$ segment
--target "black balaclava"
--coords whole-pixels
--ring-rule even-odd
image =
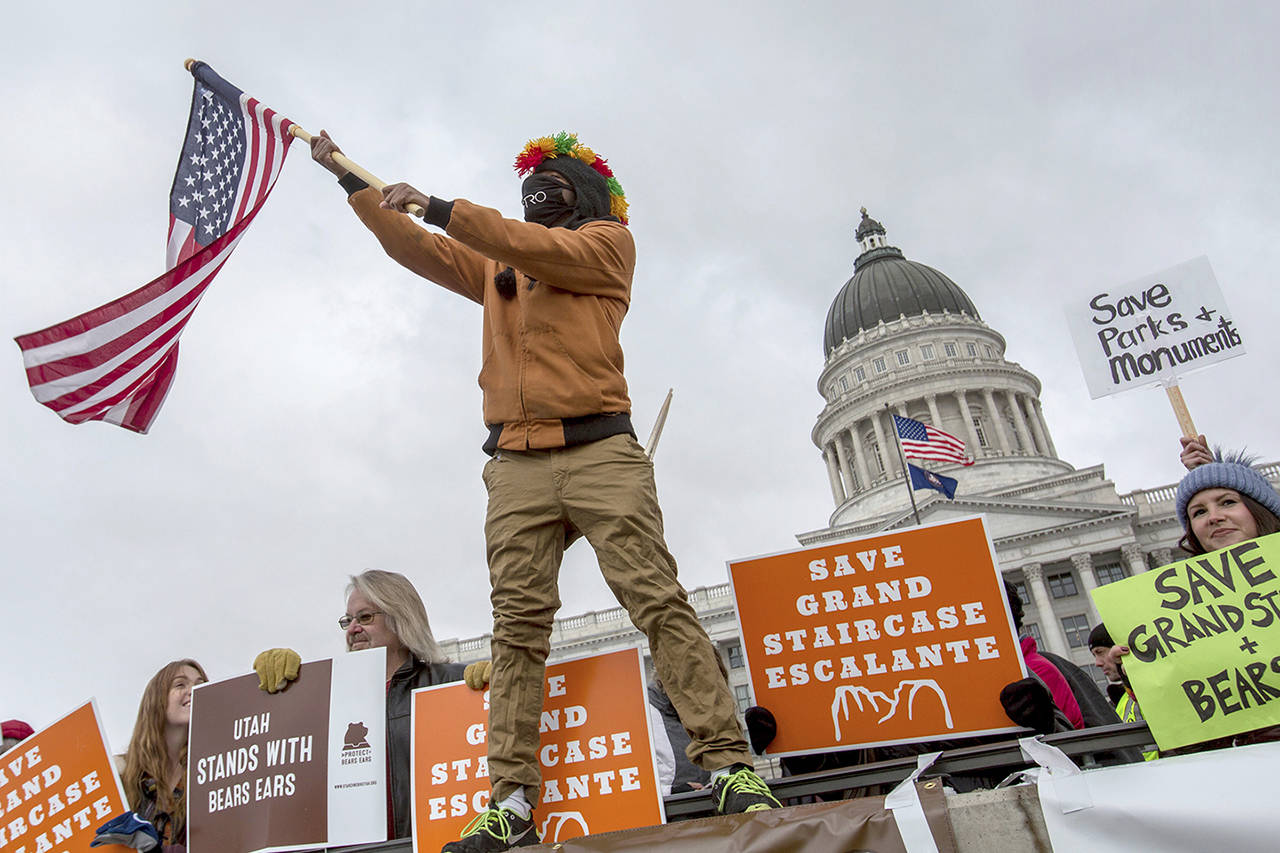
[[[545,172],[531,174],[522,182],[521,191],[525,221],[551,227],[566,223],[576,215],[576,197],[573,203],[564,200],[569,193],[573,192],[572,188],[556,179],[555,175]]]
[[[605,178],[588,165],[572,157],[566,155],[543,160],[523,182],[521,192],[525,221],[552,227],[575,229],[589,221],[604,220],[620,222],[619,218],[611,215],[611,195]],[[514,269],[510,265],[495,275],[494,280],[498,293],[505,299],[513,299],[516,295],[516,278]],[[572,206],[564,201],[564,185],[545,173],[554,172],[567,179],[576,197]]]
[[[534,180],[551,181],[555,180],[544,176],[540,177],[540,173],[551,171],[558,173],[568,180],[576,196],[573,213],[566,222],[557,223],[572,230],[587,222],[604,219],[612,221],[621,221],[610,214],[611,198],[606,179],[592,167],[568,155],[558,157],[546,159],[535,167],[532,175],[525,180],[525,185]],[[540,221],[531,219],[527,207],[525,213],[526,221]],[[522,196],[527,195],[529,191],[522,189]]]

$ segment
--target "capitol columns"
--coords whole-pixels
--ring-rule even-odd
[[[1021,570],[1025,578],[1037,610],[1040,634],[1049,651],[1065,656],[1071,653],[1062,627],[1054,611],[1051,598],[1044,580],[1042,564],[1038,561],[1022,565]]]
[[[896,476],[892,461],[896,454],[890,454],[885,438],[885,433],[878,412],[874,412],[870,418],[876,438],[882,466],[885,473],[892,477]]]
[[[838,462],[835,456],[843,457],[838,435],[835,440],[825,448],[823,455],[827,468],[834,501],[837,507],[843,504],[846,499],[845,489],[841,479],[840,469],[845,467],[842,459]]]
[[[1025,406],[1025,414],[1035,440],[1037,455],[1048,456],[1052,455],[1047,439],[1046,433],[1036,412],[1033,397],[1029,395],[1022,398]]]
[[[992,388],[985,387],[980,390],[988,413],[989,413],[998,446],[1004,456],[1010,456],[1012,448],[1005,430],[1005,426],[995,402]]]
[[[1037,419],[1041,426],[1045,441],[1045,445],[1051,457],[1057,458],[1057,453],[1050,434],[1047,423],[1044,417],[1042,407],[1038,397],[1033,396],[1029,398],[1034,408]]]
[[[1175,561],[1173,550],[1169,548],[1162,548],[1153,550],[1152,554],[1156,563],[1157,567],[1163,567]]]
[[[1148,568],[1145,556],[1141,545],[1136,542],[1122,544],[1121,549],[1122,553],[1125,559],[1128,563],[1131,575],[1137,575],[1146,572]],[[1161,549],[1168,553],[1168,549]],[[1162,561],[1161,565],[1166,564]],[[1160,551],[1157,551],[1157,557]]]
[[[857,492],[860,484],[863,489],[867,488],[866,480],[860,481],[855,480],[850,465],[847,452],[842,439],[842,434],[838,432],[833,440],[836,450],[838,469],[844,478],[846,496],[851,496]]]
[[[854,460],[857,469],[857,473],[862,489],[869,489],[872,484],[872,480],[865,456],[861,438],[857,431],[856,421],[848,430],[850,440],[854,453]]]
[[[899,452],[900,444],[894,415],[898,414],[902,417],[906,417],[904,404],[898,403],[896,407],[898,412],[888,409],[882,410],[887,435],[890,441],[888,452],[895,466],[896,476],[900,478],[905,477],[907,473],[902,457]]]
[[[936,395],[930,394],[925,396],[925,400],[931,416],[933,426],[942,428],[942,419],[936,401]]]
[[[1096,625],[1101,622],[1091,593],[1098,586],[1093,567],[1092,555],[1087,552],[1072,554],[1070,559],[1073,566],[1080,576],[1091,625]]]
[[[1014,419],[1014,423],[1020,443],[1028,455],[1035,455],[1035,449],[1022,411],[1019,405],[1016,393],[1013,389],[1007,389],[1006,392],[1010,408]]]
[[[954,395],[958,403],[968,440],[969,455],[975,459],[978,458],[978,454],[982,447],[973,424],[973,418],[967,402],[965,391],[959,389]]]

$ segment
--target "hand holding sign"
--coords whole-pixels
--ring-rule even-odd
[[[789,755],[825,749],[895,743],[1013,730],[996,697],[1001,687],[1026,675],[989,540],[979,518],[892,532],[843,543],[731,562],[729,568],[755,698],[777,715],[777,735],[768,748],[771,755]]]
[[[1093,596],[1106,625],[1130,652],[1124,657],[1126,671],[1159,747],[1166,750],[1280,723],[1280,628],[1280,534],[1271,534],[1094,589]]]
[[[244,853],[265,848],[335,845],[385,840],[386,834],[386,748],[384,684],[385,652],[380,648],[301,665],[296,682],[286,691],[270,694],[260,688],[261,673],[198,686],[194,694],[188,761],[189,849],[194,853]]]
[[[642,664],[638,648],[550,664],[546,671],[538,757],[542,770],[541,792],[533,820],[544,843],[582,836],[662,822],[661,801],[650,744]],[[457,683],[421,688],[413,693],[413,746],[414,833],[416,850],[434,850],[457,837],[466,823],[489,806],[490,782],[487,751],[487,694]]]
[[[464,683],[473,690],[482,690],[488,685],[492,672],[492,660],[485,660],[467,664],[464,670]]]
[[[1035,678],[1031,677],[1009,683],[1000,692],[1001,704],[1009,718],[1020,726],[1031,729],[1041,734],[1047,734],[1055,731],[1055,714],[1056,706],[1051,695],[1045,685]]]
[[[1181,446],[1180,461],[1187,470],[1191,470],[1201,465],[1210,463],[1214,461],[1214,457],[1208,446],[1206,437],[1202,434],[1194,437],[1183,436],[1179,438]]]
[[[301,661],[300,655],[296,651],[286,648],[276,648],[263,651],[254,660],[253,668],[259,677],[259,689],[272,693],[282,690],[298,677]]]

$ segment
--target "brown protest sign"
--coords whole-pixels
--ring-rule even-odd
[[[0,756],[0,853],[88,852],[97,827],[127,811],[124,794],[113,767],[96,706],[90,701]],[[122,851],[126,849],[115,844],[92,848],[97,851]]]
[[[1016,730],[998,702],[1002,686],[1027,676],[991,546],[980,517],[895,531],[844,542],[728,563],[755,701],[773,712],[779,725],[768,754],[784,755]]]
[[[380,649],[304,664],[297,680],[279,694],[260,691],[256,674],[197,686],[193,694],[191,732],[188,750],[188,846],[191,853],[245,853],[386,840],[384,652]]]
[[[641,657],[637,648],[552,664],[546,669],[539,755],[543,781],[534,823],[544,843],[660,823],[664,820],[652,753]],[[415,690],[413,710],[413,760],[414,850],[433,852],[458,837],[466,824],[488,805],[490,782],[487,765],[488,691],[477,691],[458,683]]]

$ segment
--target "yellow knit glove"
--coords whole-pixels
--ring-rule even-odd
[[[488,685],[492,670],[492,663],[489,659],[469,664],[464,668],[464,681],[472,690],[482,690]]]
[[[301,660],[298,653],[289,648],[277,648],[264,651],[256,657],[253,667],[259,678],[259,688],[272,694],[286,688],[288,682],[294,680],[298,677]]]

